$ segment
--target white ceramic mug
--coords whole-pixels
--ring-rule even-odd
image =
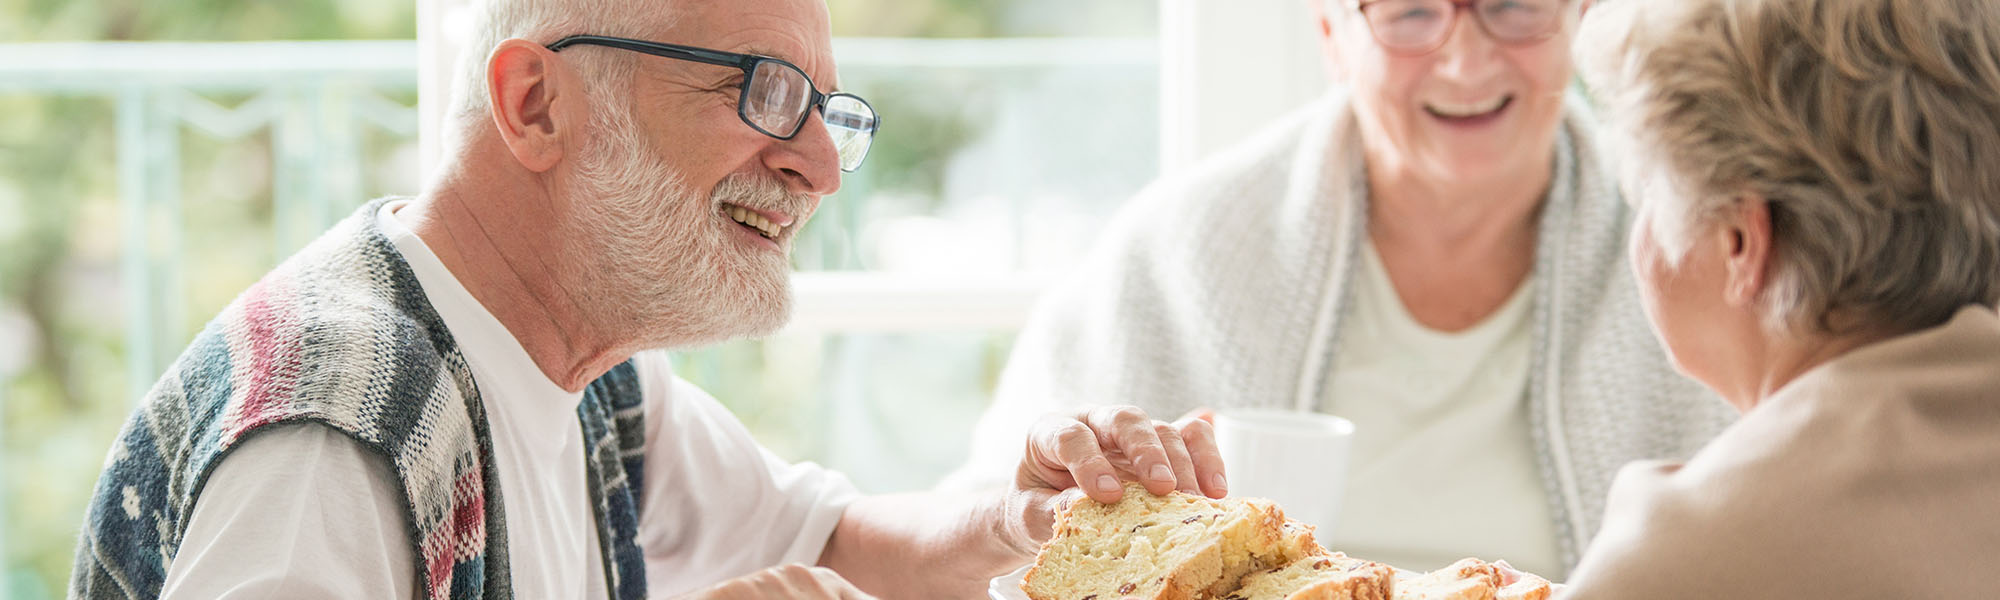
[[[1334,530],[1341,503],[1355,424],[1343,418],[1326,414],[1268,409],[1229,409],[1217,411],[1214,420],[1218,446],[1224,460],[1231,496],[1260,497],[1274,500],[1289,517],[1315,526],[1321,540]]]

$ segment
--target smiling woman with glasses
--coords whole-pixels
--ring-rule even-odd
[[[579,45],[595,45],[645,53],[668,58],[741,69],[745,75],[738,106],[739,117],[748,125],[763,134],[782,140],[792,139],[804,125],[814,109],[819,108],[840,158],[840,168],[848,173],[857,170],[866,157],[880,122],[871,105],[857,95],[841,92],[821,93],[802,70],[789,62],[775,58],[625,38],[590,35],[575,35],[563,38],[547,46],[552,52]]]
[[[1640,322],[1643,314],[1619,248],[1629,219],[1593,142],[1595,126],[1580,98],[1571,98],[1570,40],[1590,0],[1320,0],[1313,3],[1316,28],[1334,89],[1208,165],[1169,175],[1130,202],[1068,287],[1053,288],[1019,337],[967,466],[952,483],[970,488],[1005,482],[1020,445],[1009,434],[1060,402],[1131,402],[1154,414],[1183,415],[1196,408],[1307,411],[1341,415],[1357,425],[1345,470],[1333,457],[1302,457],[1298,477],[1346,477],[1333,526],[1318,533],[1329,548],[1411,569],[1430,570],[1470,555],[1561,575],[1591,538],[1617,468],[1634,459],[1686,455],[1730,420],[1728,407],[1674,371]]]

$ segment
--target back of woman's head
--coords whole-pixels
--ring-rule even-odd
[[[1578,65],[1615,114],[1615,130],[1651,169],[1648,179],[1676,192],[1663,199],[1637,194],[1670,256],[1684,254],[1695,226],[1739,198],[1753,194],[1769,201],[1775,254],[1764,299],[1774,322],[1796,332],[1905,332],[1940,324],[1966,303],[1993,304],[2000,295],[2000,0],[1620,0],[1594,11],[1577,46]]]

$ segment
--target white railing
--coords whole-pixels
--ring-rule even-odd
[[[407,137],[415,136],[415,111],[381,94],[415,90],[415,44],[405,41],[344,41],[340,42],[175,43],[44,43],[0,45],[0,92],[107,98],[115,100],[122,250],[121,265],[126,311],[128,397],[136,401],[192,332],[181,322],[186,298],[182,251],[187,233],[183,225],[180,148],[184,127],[218,139],[235,139],[269,128],[273,138],[274,255],[286,256],[344,214],[334,208],[360,198],[358,133],[369,126]],[[230,109],[209,100],[203,94],[255,94],[250,100]]]

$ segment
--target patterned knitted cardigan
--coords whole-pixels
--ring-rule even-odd
[[[72,598],[157,598],[204,481],[225,456],[256,433],[284,423],[319,423],[336,429],[388,461],[396,474],[420,592],[432,600],[512,597],[502,504],[481,397],[463,354],[427,299],[410,268],[375,223],[382,200],[367,205],[251,287],[212,321],[146,396],[113,445],[92,499],[77,551],[70,592]],[[589,385],[577,410],[589,458],[586,469],[608,584],[617,599],[637,599],[645,596],[643,557],[635,541],[643,436],[639,385],[629,361]]]

